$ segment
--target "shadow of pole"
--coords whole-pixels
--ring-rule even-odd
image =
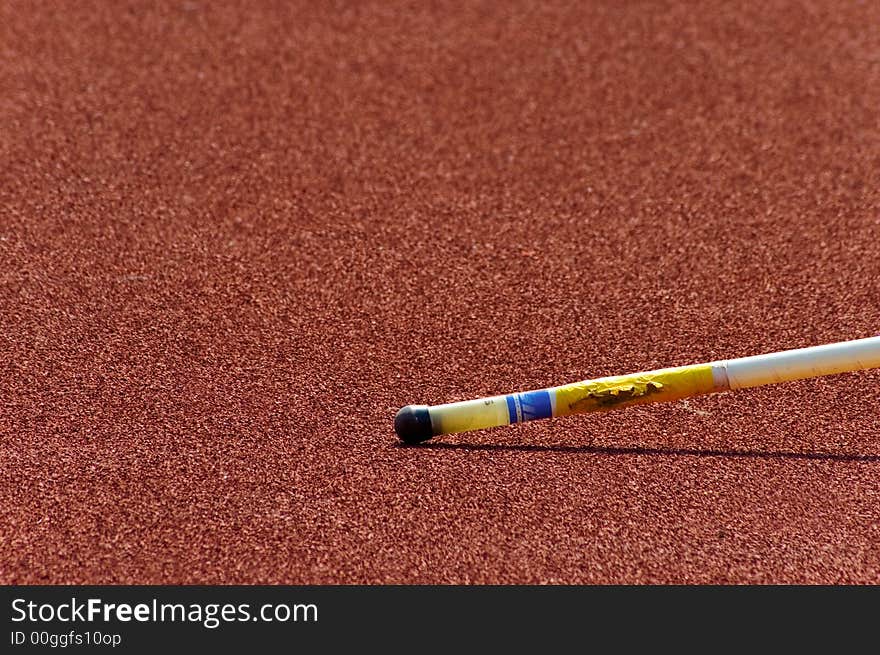
[[[396,447],[429,450],[499,451],[545,453],[594,454],[614,456],[675,456],[735,458],[813,460],[847,462],[880,462],[880,454],[858,454],[782,451],[732,450],[712,449],[664,448],[632,447],[545,445],[522,444],[492,444],[448,443],[436,442],[411,445],[398,443]]]

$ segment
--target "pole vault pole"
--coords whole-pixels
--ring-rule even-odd
[[[875,337],[720,361],[594,379],[543,389],[437,405],[409,405],[398,410],[394,424],[396,433],[405,443],[416,444],[436,436],[507,425],[533,420],[591,412],[599,412],[641,404],[672,401],[689,397],[880,367],[880,335]]]

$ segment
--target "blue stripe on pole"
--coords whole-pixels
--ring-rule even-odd
[[[525,421],[548,418],[552,417],[552,406],[550,394],[547,390],[539,390],[518,394],[522,409],[523,422]]]
[[[514,424],[518,422],[517,420],[516,403],[513,394],[506,396],[506,400],[509,414],[509,423]]]

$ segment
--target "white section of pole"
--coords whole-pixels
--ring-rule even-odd
[[[801,379],[880,367],[880,336],[799,349],[778,352],[717,362],[712,366],[722,366],[726,371],[729,388],[733,390]]]

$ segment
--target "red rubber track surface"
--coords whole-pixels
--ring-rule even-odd
[[[642,370],[871,336],[880,326],[880,2],[526,2],[503,3],[75,2],[4,1],[0,11],[0,583],[876,583],[880,578],[880,372],[873,371],[447,437],[417,448],[399,447],[391,426],[396,408],[411,403],[433,404]]]

